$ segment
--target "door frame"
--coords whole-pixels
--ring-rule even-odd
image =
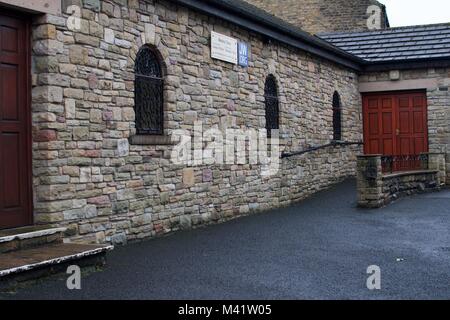
[[[33,185],[32,156],[33,152],[32,147],[33,143],[32,134],[32,78],[31,70],[32,58],[32,54],[31,52],[32,48],[31,25],[32,16],[28,12],[14,11],[7,8],[0,6],[2,10],[1,15],[9,17],[23,21],[25,26],[25,43],[24,43],[26,55],[25,65],[26,73],[25,79],[26,83],[26,94],[25,105],[26,113],[25,117],[26,126],[25,131],[26,139],[26,158],[25,160],[26,164],[27,185],[26,187],[28,191],[27,208],[28,213],[27,216],[27,224],[24,226],[33,225],[34,221],[33,200]]]
[[[376,96],[396,96],[404,94],[424,94],[425,100],[425,110],[426,132],[426,138],[427,152],[429,152],[429,131],[428,106],[428,98],[426,89],[415,89],[411,90],[387,91],[373,92],[361,93],[362,102],[363,128],[363,139],[364,145],[363,149],[365,155],[367,155],[366,148],[365,139],[368,134],[368,128],[366,124],[366,120],[365,105],[364,101],[365,97]],[[397,113],[398,107],[395,103],[393,106],[393,122],[396,127],[394,131],[399,127],[399,121]],[[393,144],[396,146],[398,143],[399,136],[396,135]],[[396,148],[393,148],[393,152],[395,153]]]

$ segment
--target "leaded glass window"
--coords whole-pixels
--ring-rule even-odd
[[[136,58],[135,67],[135,102],[136,126],[137,134],[156,135],[162,135],[164,130],[163,125],[164,121],[163,102],[163,74],[160,62],[154,51],[149,46],[143,46],[139,51]]]
[[[333,139],[336,141],[340,141],[342,138],[342,116],[341,101],[340,96],[338,92],[335,92],[333,96]]]
[[[278,88],[276,79],[273,75],[269,75],[266,80],[265,85],[265,105],[266,127],[269,138],[271,135],[271,130],[279,129],[279,109]]]

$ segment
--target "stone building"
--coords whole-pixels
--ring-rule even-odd
[[[394,28],[376,32],[324,33],[319,35],[325,40],[365,60],[367,64],[364,71],[359,75],[359,90],[363,96],[363,111],[367,111],[370,107],[366,106],[371,98],[382,104],[382,100],[389,100],[393,101],[403,94],[418,94],[424,109],[414,110],[406,122],[402,125],[403,111],[400,100],[399,106],[392,105],[394,111],[393,123],[389,121],[388,125],[393,131],[398,130],[395,134],[401,141],[391,140],[396,144],[384,143],[384,149],[380,147],[381,143],[374,146],[374,150],[370,150],[369,144],[370,134],[365,132],[365,139],[366,153],[375,153],[386,154],[388,149],[402,148],[397,154],[417,154],[422,151],[429,151],[433,153],[441,153],[445,155],[447,167],[447,179],[450,179],[450,95],[449,91],[450,81],[450,70],[448,60],[450,53],[450,23],[442,24],[428,25]],[[383,112],[379,112],[376,116],[381,117]],[[371,125],[367,122],[366,127]]]
[[[335,146],[307,157],[286,159],[282,163],[283,169],[275,176],[267,178],[261,177],[261,166],[248,164],[188,167],[174,164],[169,160],[174,147],[170,142],[171,133],[178,128],[193,131],[195,121],[200,120],[204,127],[229,128],[265,128],[264,90],[266,78],[272,74],[276,79],[279,97],[282,152],[294,152],[306,147],[329,143],[333,139],[332,120],[332,99],[335,92],[339,93],[343,108],[343,140],[361,141],[360,100],[354,58],[314,38],[301,34],[291,37],[299,44],[289,45],[220,18],[170,1],[127,1],[97,1],[84,1],[78,30],[75,17],[67,14],[47,14],[31,16],[32,55],[31,83],[32,137],[32,191],[33,218],[34,224],[50,224],[67,228],[66,237],[72,241],[102,243],[107,242],[118,243],[162,234],[179,229],[227,219],[252,212],[289,204],[354,173],[355,156],[360,150],[359,146]],[[162,135],[142,135],[137,132],[134,106],[135,58],[143,48],[148,48],[160,66],[164,84]],[[213,59],[210,52],[210,37],[213,30],[250,44],[251,54],[248,68]],[[300,50],[307,41],[312,48]]]
[[[374,28],[383,29],[389,28],[389,22],[386,7],[382,4],[375,0],[276,0],[244,0],[304,30],[313,34],[326,32],[349,31],[368,30],[368,21],[376,12],[376,20]],[[379,8],[374,10],[374,6]]]
[[[341,49],[332,35],[323,35],[332,45],[242,1],[196,0],[45,0],[32,2],[1,0],[0,24],[2,37],[0,55],[1,74],[0,135],[0,230],[32,225],[57,227],[66,243],[106,243],[119,244],[207,224],[290,204],[355,174],[357,154],[363,153],[365,93],[413,89],[428,93],[428,110],[423,99],[417,121],[428,118],[422,133],[429,132],[429,150],[448,153],[449,141],[449,50],[441,50],[438,59],[412,54],[406,59],[370,59],[359,53]],[[279,169],[273,175],[263,175],[264,166],[241,155],[231,163],[197,164],[175,163],[172,157],[180,142],[172,137],[180,129],[196,137],[198,125],[224,133],[229,129],[279,129],[280,145]],[[448,27],[438,30],[448,40]],[[234,56],[241,44],[247,50]],[[423,144],[421,151],[428,151],[428,144]]]

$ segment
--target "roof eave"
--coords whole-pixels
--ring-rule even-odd
[[[365,62],[362,68],[363,72],[374,72],[379,71],[398,70],[413,69],[436,68],[445,68],[450,67],[450,57],[443,57],[439,58],[416,59],[412,60],[402,60],[386,62],[387,61],[373,62]]]

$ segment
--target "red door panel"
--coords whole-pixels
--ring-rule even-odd
[[[29,55],[28,26],[26,21],[18,17],[0,15],[0,229],[28,225],[32,223],[29,153],[30,149],[30,133],[29,89],[28,53]]]
[[[393,139],[388,138],[384,138],[382,141],[383,148],[381,152],[378,153],[381,154],[386,155],[390,155],[394,154],[394,152],[393,147],[394,143]]]
[[[19,71],[17,66],[11,65],[2,64],[0,68],[1,68],[2,95],[1,94],[2,100],[1,104],[2,106],[2,120],[19,120],[19,108],[18,85]]]
[[[383,112],[382,115],[383,134],[387,134],[390,135],[394,132],[391,130],[393,129],[393,125],[394,121],[393,120],[393,116],[392,112]]]
[[[3,208],[7,210],[20,208],[21,203],[20,198],[20,172],[19,168],[20,158],[20,135],[17,133],[7,133],[3,132],[1,137],[2,143],[2,165],[1,169],[2,184],[5,186],[4,191],[4,201]]]

